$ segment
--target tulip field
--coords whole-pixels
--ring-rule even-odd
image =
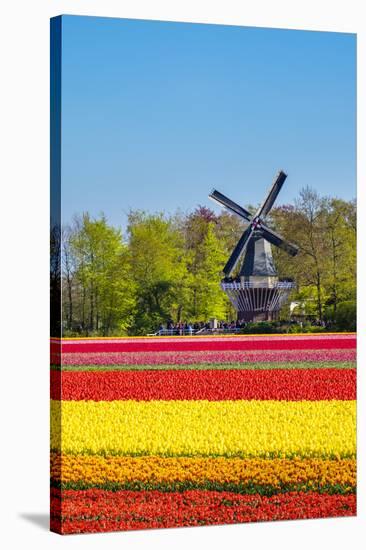
[[[351,516],[356,514],[356,335],[340,334],[162,337],[51,340],[51,530],[64,534],[296,519]]]

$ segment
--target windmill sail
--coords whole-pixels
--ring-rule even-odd
[[[264,238],[272,244],[282,249],[292,256],[297,255],[299,249],[296,245],[291,243],[287,241],[279,234],[267,227],[262,225],[260,230]]]
[[[288,175],[283,172],[284,171],[280,171],[277,176],[266,198],[258,212],[257,216],[261,218],[265,218],[271,209]]]
[[[240,217],[248,221],[252,220],[252,216],[250,212],[244,208],[240,206],[230,199],[218,191],[217,190],[213,190],[209,197],[217,202],[226,208],[230,211],[236,214]]]
[[[251,237],[254,230],[253,226],[249,226],[244,232],[241,237],[236,246],[223,270],[223,271],[228,278],[235,268],[240,258],[244,252],[247,245]]]

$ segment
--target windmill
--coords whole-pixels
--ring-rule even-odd
[[[271,245],[276,246],[294,257],[299,251],[297,246],[287,241],[279,234],[267,226],[265,221],[288,175],[281,170],[277,175],[265,199],[257,211],[253,214],[218,191],[213,189],[209,197],[231,212],[237,215],[248,224],[234,249],[223,270],[225,277],[221,282],[221,287],[225,291],[238,314],[238,320],[249,321],[274,320],[278,318],[280,309],[287,299],[291,291],[297,285],[290,279],[279,279],[273,260]],[[235,270],[239,274],[233,279],[232,275]]]

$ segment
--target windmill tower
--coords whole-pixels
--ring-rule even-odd
[[[292,289],[296,286],[292,280],[280,280],[273,261],[271,245],[277,246],[294,257],[298,252],[298,247],[285,239],[266,225],[265,221],[288,175],[281,170],[276,177],[264,201],[257,211],[253,214],[214,189],[209,196],[232,213],[237,215],[248,224],[239,240],[223,270],[225,276],[221,283],[221,287],[225,291],[238,314],[238,320],[249,321],[255,321],[274,320],[278,318],[280,309],[286,301]],[[241,266],[237,276],[233,279],[232,275],[237,266]]]

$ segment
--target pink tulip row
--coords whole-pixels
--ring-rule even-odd
[[[113,338],[65,339],[62,340],[62,345],[66,352],[69,345],[98,344],[102,343],[107,345],[110,343],[117,344],[121,343],[126,344],[142,343],[157,344],[158,346],[165,342],[207,342],[232,342],[243,341],[250,342],[254,341],[259,343],[269,341],[285,341],[289,340],[293,342],[305,340],[307,341],[332,340],[355,340],[355,333],[333,333],[323,334],[319,333],[317,334],[292,334],[254,335],[203,336],[165,337],[145,337]]]
[[[166,352],[135,352],[125,353],[121,352],[83,353],[67,353],[62,355],[62,365],[148,365],[169,364],[173,365],[186,364],[213,363],[246,363],[269,362],[301,362],[355,361],[357,352],[353,349],[327,349],[325,350],[277,350],[235,351],[231,350],[219,351],[192,351],[176,352],[172,351]]]

